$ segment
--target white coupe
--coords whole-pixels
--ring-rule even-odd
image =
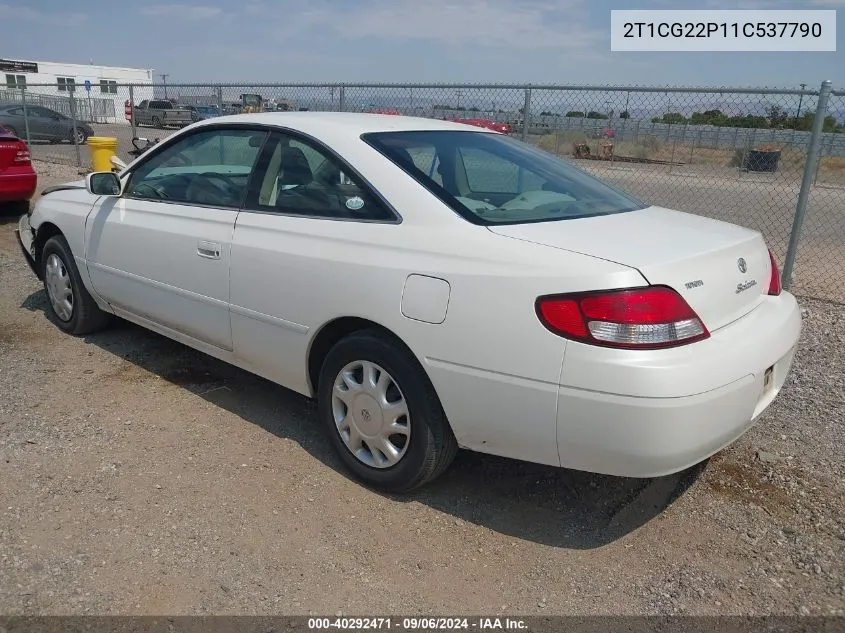
[[[21,246],[49,296],[48,315],[63,332],[79,335],[95,332],[116,315],[318,400],[318,419],[347,468],[369,485],[399,492],[424,484],[445,471],[459,447],[538,463],[623,476],[648,477],[674,473],[700,462],[740,437],[776,397],[788,374],[802,325],[795,297],[781,290],[777,265],[758,231],[642,203],[543,151],[493,131],[443,121],[370,114],[298,112],[218,117],[189,126],[138,158],[119,174],[98,173],[48,192],[18,224]]]

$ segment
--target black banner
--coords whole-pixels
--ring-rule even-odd
[[[5,72],[35,73],[39,72],[37,63],[24,61],[0,59],[0,71]]]
[[[294,633],[320,631],[411,631],[419,633],[441,631],[509,631],[524,633],[672,633],[841,633],[845,632],[845,618],[833,617],[764,616],[756,617],[726,616],[514,616],[414,616],[117,616],[0,616],[0,633],[229,633]]]

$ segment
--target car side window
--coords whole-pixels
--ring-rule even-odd
[[[155,153],[130,176],[126,195],[130,198],[222,207],[240,207],[244,199],[250,175],[266,135],[265,131],[242,129],[213,129],[189,135]]]
[[[246,207],[255,210],[333,219],[370,220],[382,221],[395,219],[395,215],[376,197],[366,185],[348,171],[341,162],[316,145],[282,133],[273,133],[266,145],[259,170],[260,177],[255,179],[253,189],[247,199]]]

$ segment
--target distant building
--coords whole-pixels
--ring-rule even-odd
[[[0,77],[5,76],[5,83],[0,85],[0,102],[21,101],[24,92],[27,102],[57,110],[69,116],[73,114],[81,120],[104,123],[128,123],[124,115],[124,103],[129,97],[128,83],[134,85],[133,94],[135,103],[153,98],[153,70],[68,63],[25,60],[0,59]]]

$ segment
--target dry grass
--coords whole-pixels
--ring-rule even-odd
[[[742,149],[712,148],[702,147],[689,143],[671,142],[652,136],[641,136],[637,142],[626,141],[614,143],[614,156],[629,157],[694,165],[728,168],[736,168],[742,165],[746,150]],[[534,142],[541,148],[557,155],[572,156],[574,145],[579,142],[586,142],[592,155],[598,155],[604,139],[589,138],[579,131],[565,131],[539,137]],[[845,184],[845,156],[828,156],[820,158],[816,182],[828,184]],[[800,175],[803,171],[806,159],[805,149],[786,146],[782,148],[778,172],[793,175]]]

